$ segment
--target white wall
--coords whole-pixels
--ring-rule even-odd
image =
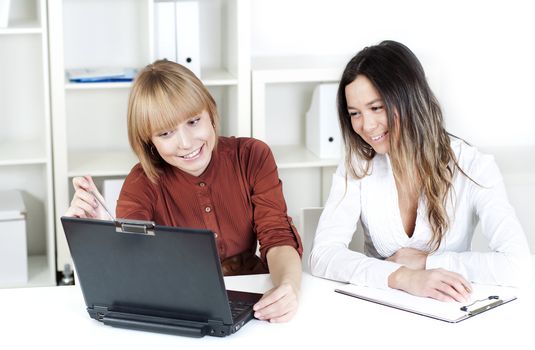
[[[535,111],[529,102],[535,97],[535,36],[535,24],[531,2],[519,0],[501,1],[487,0],[453,1],[395,0],[353,1],[334,0],[252,0],[252,31],[251,50],[253,56],[337,54],[351,56],[365,46],[377,43],[385,39],[393,39],[404,43],[412,49],[420,59],[428,75],[430,82],[442,105],[448,130],[478,146],[498,146],[535,145]]]

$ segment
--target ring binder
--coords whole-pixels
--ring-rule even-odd
[[[460,310],[465,312],[469,310],[467,309],[477,303],[483,302],[488,300],[499,299],[499,296],[492,295],[494,296],[489,296],[488,298],[476,300],[471,303],[471,304],[464,306],[461,307]]]

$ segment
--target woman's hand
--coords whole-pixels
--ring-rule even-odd
[[[439,268],[440,269],[421,270],[417,270],[402,266],[388,277],[388,283],[389,287],[402,290],[414,295],[436,299],[442,301],[452,301],[465,302],[469,300],[469,295],[472,291],[470,283],[463,277],[459,274]]]
[[[104,199],[97,189],[91,177],[89,175],[84,177],[77,177],[73,178],[73,184],[75,191],[71,204],[67,211],[64,215],[72,217],[101,219],[103,220],[110,219],[104,208],[100,205],[95,196],[99,196],[99,199],[104,203]]]
[[[298,292],[292,284],[288,283],[282,283],[282,284],[266,292],[260,300],[254,305],[255,317],[261,320],[268,320],[275,323],[289,321],[296,313],[298,306]]]
[[[421,270],[425,269],[426,265],[426,261],[428,254],[425,252],[417,249],[411,248],[402,248],[398,250],[398,251],[385,260],[400,264],[415,270]]]

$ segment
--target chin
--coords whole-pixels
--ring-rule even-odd
[[[376,154],[380,154],[383,155],[388,154],[389,150],[389,147],[373,147],[374,150]]]

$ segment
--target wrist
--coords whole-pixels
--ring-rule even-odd
[[[404,266],[400,266],[398,269],[391,273],[388,277],[388,287],[395,289],[403,289],[401,286],[403,281],[405,280],[405,276],[406,274],[410,269]]]

